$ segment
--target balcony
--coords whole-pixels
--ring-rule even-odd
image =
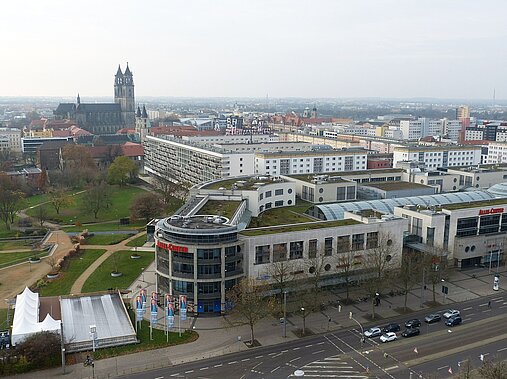
[[[243,256],[242,253],[238,252],[230,254],[228,254],[226,255],[225,260],[226,262],[230,262],[236,260],[242,259]]]
[[[225,272],[225,276],[226,278],[243,274],[243,269],[241,268],[237,268],[233,270],[228,270]]]
[[[173,270],[172,275],[173,278],[176,279],[180,278],[187,279],[194,279],[194,273],[188,273],[178,272]]]
[[[200,274],[198,273],[197,279],[221,279],[221,273],[209,274]]]

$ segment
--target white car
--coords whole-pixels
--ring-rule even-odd
[[[444,318],[447,319],[451,318],[451,317],[460,315],[460,312],[457,310],[449,309],[451,310],[447,310],[443,315]]]
[[[387,332],[380,337],[380,341],[384,343],[387,342],[394,341],[398,338],[396,334],[397,333],[391,332]]]
[[[377,337],[382,335],[382,332],[380,328],[378,327],[373,327],[368,329],[364,332],[364,336],[370,338],[372,338]]]

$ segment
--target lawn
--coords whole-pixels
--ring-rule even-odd
[[[208,200],[204,206],[198,211],[198,214],[203,215],[220,215],[231,219],[241,203],[240,201],[228,201]]]
[[[41,257],[47,255],[48,251],[46,250],[42,251],[38,250],[36,251],[19,252],[5,253],[0,253],[0,267],[4,267],[9,266],[27,261],[31,257],[36,257],[34,256]]]
[[[22,249],[31,248],[32,244],[34,240],[28,240],[24,239],[22,240],[21,240],[0,241],[0,250],[5,250]]]
[[[308,230],[319,229],[327,227],[334,227],[350,225],[360,224],[360,222],[352,219],[346,219],[344,220],[338,220],[322,222],[313,222],[301,223],[294,225],[282,225],[275,227],[270,228],[254,229],[246,229],[240,232],[242,235],[251,236],[263,235],[280,233],[284,233],[296,231],[303,231]]]
[[[7,325],[7,308],[1,308],[0,311],[0,330],[4,330],[9,328],[9,325]],[[13,311],[11,309],[11,315],[10,313],[11,321],[13,316]]]
[[[72,286],[78,277],[98,258],[107,250],[87,249],[82,249],[80,255],[71,259],[66,269],[63,269],[60,274],[59,278],[50,281],[44,286],[40,288],[39,292],[41,296],[53,296],[69,294]]]
[[[83,232],[86,228],[89,232],[108,231],[114,232],[119,230],[126,231],[131,230],[135,232],[138,230],[144,230],[146,226],[146,222],[135,222],[128,225],[121,225],[116,221],[109,222],[88,224],[84,224],[80,226],[68,226],[62,227],[62,230],[69,232]]]
[[[131,234],[98,234],[96,235],[91,236],[85,238],[85,244],[90,245],[113,245],[118,243],[132,236]]]
[[[143,233],[142,235],[128,242],[126,245],[132,247],[140,247],[144,245],[147,241],[146,242],[147,237],[146,233]]]
[[[35,206],[35,205],[47,202],[49,199],[49,195],[47,194],[37,194],[39,195],[30,196],[23,199],[25,209],[26,208],[27,208]],[[48,207],[51,207],[51,204],[47,204]]]
[[[298,200],[295,206],[270,209],[262,213],[259,217],[253,218],[249,225],[250,228],[255,227],[271,226],[280,225],[301,223],[315,221],[315,220],[303,213],[313,204],[300,200]]]
[[[85,282],[82,292],[93,292],[107,290],[110,288],[121,289],[127,289],[141,273],[143,268],[146,268],[154,259],[154,252],[137,252],[142,257],[138,259],[131,259],[130,257],[133,252],[131,251],[118,251],[106,259]],[[110,274],[114,269],[114,264],[115,254],[118,261],[117,264],[117,269],[124,274],[120,277],[114,278]]]
[[[150,332],[149,321],[143,320],[137,334],[138,339],[141,340],[139,344],[128,345],[110,348],[99,349],[92,355],[95,360],[122,355],[165,347],[194,341],[199,337],[197,333],[193,331],[183,331],[180,338],[178,331],[169,333],[168,342],[164,330],[154,329],[152,333],[153,340],[150,340]],[[130,310],[129,313],[131,320],[134,320],[134,313]]]
[[[53,207],[48,207],[48,218],[56,222],[64,224],[74,224],[78,222],[83,223],[101,221],[117,220],[121,218],[130,216],[130,207],[136,195],[145,191],[136,187],[126,187],[112,186],[110,194],[111,205],[106,209],[100,210],[96,219],[91,211],[85,211],[82,206],[85,196],[85,192],[74,196],[74,205],[60,210],[60,214],[57,214]],[[31,209],[26,212],[31,216],[36,216],[36,209]]]

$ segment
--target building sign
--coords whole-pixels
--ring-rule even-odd
[[[188,253],[188,247],[175,245],[169,243],[165,243],[160,241],[157,241],[157,247],[175,252],[183,252]]]
[[[502,213],[504,212],[504,208],[503,207],[501,208],[497,208],[483,209],[479,211],[479,215],[484,215],[493,214]]]

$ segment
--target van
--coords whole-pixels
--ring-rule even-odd
[[[461,316],[457,315],[450,318],[446,321],[446,325],[449,326],[454,326],[458,325],[462,323],[462,319]]]

